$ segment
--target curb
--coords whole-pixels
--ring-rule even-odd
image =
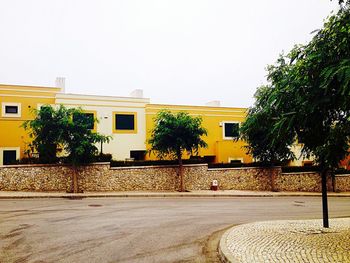
[[[232,255],[229,251],[227,247],[227,237],[231,230],[236,227],[236,226],[227,230],[222,236],[219,242],[218,249],[219,258],[221,262],[226,263],[234,263],[238,262]]]
[[[153,198],[158,197],[162,198],[167,197],[187,197],[210,198],[214,197],[218,198],[243,197],[321,197],[321,193],[308,194],[298,193],[290,194],[286,193],[280,194],[276,193],[272,194],[268,193],[256,194],[215,194],[177,193],[148,193],[143,194],[131,193],[122,194],[124,193],[112,194],[95,194],[91,193],[87,194],[50,194],[39,194],[27,195],[0,195],[0,199],[28,199],[51,198],[64,198],[71,199],[94,198],[118,198],[139,197],[146,198],[148,197]],[[338,194],[328,194],[328,197],[350,197],[350,195]]]

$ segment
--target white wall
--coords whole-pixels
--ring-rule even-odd
[[[146,134],[145,111],[145,107],[146,103],[149,103],[149,99],[139,98],[131,98],[96,96],[85,95],[65,94],[58,94],[56,100],[56,104],[63,104],[68,107],[80,107],[84,110],[89,111],[96,111],[99,123],[95,124],[98,132],[104,135],[111,135],[114,139],[108,144],[103,144],[103,152],[112,154],[114,159],[119,160],[123,160],[130,157],[130,150],[146,150]],[[113,112],[137,112],[137,133],[128,133],[124,134],[118,133],[113,133],[114,120],[113,119]]]

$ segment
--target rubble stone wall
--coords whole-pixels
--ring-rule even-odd
[[[79,189],[86,192],[101,191],[175,191],[179,189],[180,180],[178,174],[177,166],[155,166],[133,167],[110,167],[108,163],[96,163],[81,167],[74,170],[71,166],[65,165],[13,165],[0,167],[0,190],[7,191],[69,191],[72,186],[72,177],[74,172],[77,171],[78,179]],[[246,190],[269,191],[296,191],[321,192],[321,179],[319,173],[282,173],[281,167],[269,168],[231,168],[209,169],[206,164],[184,165],[184,181],[185,189],[190,190],[209,190],[213,180],[217,180],[219,190]],[[350,191],[350,175],[340,175],[336,177],[336,190],[341,192]],[[332,184],[329,178],[328,187],[330,191]]]

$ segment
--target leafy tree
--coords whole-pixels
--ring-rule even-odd
[[[316,31],[311,41],[305,45],[297,45],[286,55],[281,55],[276,64],[268,67],[268,86],[259,88],[256,105],[249,111],[247,120],[243,127],[243,136],[252,147],[259,147],[252,153],[263,158],[269,146],[273,148],[280,143],[281,147],[275,148],[279,153],[284,153],[281,157],[288,157],[288,147],[295,139],[304,142],[302,152],[306,157],[312,155],[321,168],[323,201],[324,223],[325,228],[329,226],[328,219],[327,190],[326,186],[327,176],[349,153],[350,130],[350,14],[349,3],[344,2],[339,11],[327,19],[322,29]],[[269,125],[262,125],[260,131],[258,125],[259,114],[264,116],[269,121]],[[266,133],[266,141],[261,145],[257,141],[259,137],[254,134],[259,132]],[[259,92],[266,95],[267,96],[259,96]]]
[[[108,136],[100,134],[96,134],[96,142],[99,143],[100,143],[100,154],[102,157],[103,153],[103,144],[105,143],[109,143],[113,138],[112,136]]]
[[[173,158],[178,160],[179,165],[180,187],[180,191],[184,192],[183,173],[183,167],[182,158],[184,151],[190,154],[195,153],[197,154],[200,147],[207,147],[206,142],[201,137],[208,134],[207,133],[206,129],[201,126],[202,120],[200,117],[191,117],[188,113],[184,112],[172,113],[167,110],[162,110],[157,115],[155,119],[156,127],[152,130],[151,139],[148,141],[151,146],[151,151],[156,151],[158,158],[168,157]]]
[[[32,140],[28,147],[35,149],[39,155],[39,161],[42,163],[53,163],[57,162],[57,151],[58,145],[62,143],[63,134],[64,130],[62,127],[66,126],[70,114],[65,107],[61,106],[56,110],[51,105],[45,105],[38,110],[34,108],[35,120],[28,120],[23,123],[22,127],[29,131],[29,136]]]
[[[270,86],[262,86],[257,91],[255,95],[256,101],[254,107],[250,108],[245,122],[241,125],[241,138],[249,144],[244,147],[248,150],[246,152],[263,163],[272,165],[276,163],[283,162],[294,158],[295,157],[289,146],[293,143],[293,136],[290,136],[289,131],[287,130],[280,131],[272,128],[272,124],[277,120],[278,116],[275,105],[269,101],[270,96],[273,91]]]
[[[99,134],[91,130],[91,118],[85,114],[80,108],[67,108],[61,105],[56,109],[49,105],[44,105],[39,110],[35,110],[36,117],[32,120],[25,121],[23,127],[28,130],[31,138],[33,138],[32,145],[39,153],[40,162],[49,163],[57,162],[57,147],[61,146],[64,151],[68,155],[66,159],[74,168],[73,179],[73,191],[78,192],[78,185],[77,170],[80,165],[83,164],[92,162],[98,151],[95,144],[102,141],[105,142],[110,142],[110,137]],[[98,121],[94,119],[93,122]]]

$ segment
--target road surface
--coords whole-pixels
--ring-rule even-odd
[[[206,262],[206,253],[204,248],[209,237],[215,232],[233,225],[257,221],[283,219],[306,219],[321,218],[321,197],[264,197],[212,198],[193,198],[179,197],[177,198],[89,198],[79,200],[59,199],[48,199],[0,200],[0,262],[153,262]],[[329,199],[330,217],[350,217],[350,197],[334,197]]]

